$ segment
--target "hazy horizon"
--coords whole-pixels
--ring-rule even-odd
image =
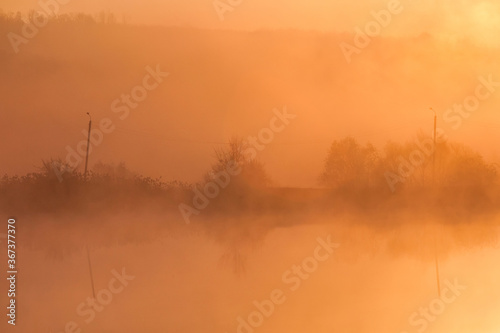
[[[176,26],[188,26],[215,29],[241,29],[245,30],[268,29],[286,29],[313,30],[337,32],[351,32],[355,26],[364,24],[371,16],[371,12],[387,8],[391,0],[349,1],[343,0],[331,1],[311,0],[293,1],[277,0],[272,2],[261,0],[229,2],[225,0],[219,0],[219,4],[232,4],[234,10],[226,12],[225,19],[221,22],[214,7],[215,0],[164,1],[154,0],[142,1],[102,1],[92,0],[83,2],[70,1],[60,6],[60,13],[79,12],[94,14],[104,10],[114,12],[119,19],[124,17],[129,21],[136,24]],[[381,35],[398,36],[417,36],[424,33],[451,37],[469,37],[494,45],[495,37],[499,30],[498,24],[499,18],[495,14],[500,8],[500,4],[493,0],[483,0],[479,1],[465,0],[460,2],[449,0],[424,0],[420,1],[396,0],[404,9],[398,20],[398,24],[387,27]],[[37,10],[44,1],[26,0],[4,0],[2,7],[5,11],[19,11],[26,12],[31,9]]]
[[[119,25],[113,27],[98,26],[98,33],[89,27],[76,33],[81,39],[77,40],[57,26],[43,28],[28,44],[19,44],[19,53],[15,54],[8,38],[1,39],[2,59],[8,65],[1,80],[4,111],[0,116],[4,125],[2,136],[16,141],[2,140],[0,147],[9,157],[0,166],[0,174],[23,174],[36,171],[43,159],[67,157],[67,146],[74,150],[86,136],[89,111],[94,119],[94,129],[98,129],[100,119],[109,118],[116,126],[91,153],[89,164],[125,162],[130,169],[147,176],[191,182],[198,181],[213,161],[214,149],[223,146],[233,136],[249,138],[268,126],[276,108],[298,116],[258,154],[257,158],[264,163],[276,186],[315,187],[329,147],[333,141],[349,136],[381,148],[389,141],[403,142],[414,139],[419,130],[432,136],[433,114],[429,107],[436,111],[438,128],[442,128],[449,140],[464,143],[480,153],[489,161],[499,163],[500,157],[496,140],[500,119],[496,110],[500,102],[500,95],[496,90],[472,112],[458,113],[452,109],[472,96],[482,80],[492,80],[495,89],[500,80],[499,67],[491,58],[500,55],[499,48],[474,48],[473,44],[444,41],[431,36],[393,38],[378,36],[348,63],[340,47],[341,43],[354,43],[355,31],[345,34],[292,31],[261,31],[257,32],[128,26]],[[112,103],[141,83],[147,69],[158,67],[166,74],[160,85],[126,115],[122,111],[114,112]],[[74,43],[71,49],[60,48],[57,43]],[[30,99],[22,100],[26,93],[32,94]],[[103,42],[96,42],[92,36],[98,36]],[[83,162],[77,166],[82,172]]]
[[[500,2],[491,0],[366,0],[362,1],[280,0],[88,0],[3,0],[0,8],[0,268],[4,277],[0,281],[1,332],[30,333],[38,331],[57,333],[114,332],[241,333],[317,332],[376,333],[499,333],[500,260],[500,43]]]

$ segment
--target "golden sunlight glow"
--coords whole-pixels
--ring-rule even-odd
[[[498,42],[498,38],[500,31],[500,18],[499,14],[500,6],[497,4],[483,2],[473,5],[471,9],[471,30],[476,40],[489,46],[495,46]]]

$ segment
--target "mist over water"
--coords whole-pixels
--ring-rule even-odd
[[[92,231],[85,234],[79,229],[87,229],[83,220],[66,217],[58,223],[41,217],[34,228],[18,230],[23,245],[19,249],[19,261],[22,268],[21,292],[18,298],[20,317],[29,315],[30,321],[21,320],[16,328],[23,332],[63,332],[67,322],[75,321],[84,332],[100,331],[113,332],[154,332],[179,331],[238,332],[240,316],[248,322],[248,316],[257,309],[253,301],[263,302],[270,299],[271,291],[282,290],[284,299],[254,332],[263,332],[315,330],[321,332],[336,330],[359,332],[416,332],[423,324],[411,326],[409,319],[411,315],[437,298],[435,259],[438,255],[441,289],[454,282],[467,288],[433,321],[428,320],[427,332],[457,331],[467,332],[481,326],[481,332],[494,332],[497,327],[498,298],[500,290],[497,282],[500,274],[495,268],[499,258],[498,219],[458,224],[427,220],[417,221],[408,216],[391,228],[382,227],[375,221],[361,221],[362,217],[352,215],[327,218],[313,214],[304,215],[303,224],[266,229],[265,222],[278,217],[270,216],[254,221],[251,226],[234,218],[232,228],[216,239],[201,224],[183,225],[180,216],[171,216],[168,222],[161,216],[145,213],[138,216],[97,216],[86,222]],[[115,270],[135,277],[120,293],[114,294],[110,303],[88,324],[84,321],[90,317],[77,314],[77,307],[92,295],[91,282],[85,244],[89,250],[96,293],[107,288]],[[291,273],[294,265],[301,265],[315,254],[319,238],[325,240],[329,237],[340,246],[324,261],[318,261],[316,267],[309,261],[306,265],[311,272],[297,284],[297,274]]]

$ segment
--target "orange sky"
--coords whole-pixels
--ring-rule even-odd
[[[158,0],[130,1],[108,0],[89,0],[83,1],[73,0],[60,8],[61,12],[81,11],[89,13],[94,13],[104,10],[109,10],[117,14],[120,18],[125,16],[130,22],[142,24],[179,25],[227,29],[292,28],[351,32],[356,25],[363,25],[371,18],[370,12],[386,8],[391,0],[370,0],[358,1],[338,0],[334,1],[316,0],[272,0],[242,0],[240,5],[234,6],[234,10],[225,14],[224,21],[220,20],[214,8],[213,0],[172,0],[164,1]],[[452,37],[471,36],[482,41],[493,43],[500,30],[499,20],[500,4],[497,0],[422,0],[418,1],[400,0],[404,10],[396,19],[397,25],[389,25],[382,33],[389,35],[409,34],[413,35],[428,32]],[[1,7],[6,11],[24,11],[40,8],[37,0],[3,0]],[[227,3],[228,0],[220,0]]]

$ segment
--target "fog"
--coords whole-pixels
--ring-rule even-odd
[[[362,332],[416,332],[422,325],[410,325],[409,317],[421,307],[427,307],[437,296],[435,258],[437,252],[442,289],[446,288],[446,281],[467,287],[432,321],[428,321],[427,332],[458,331],[493,332],[498,329],[498,269],[498,216],[493,221],[459,225],[447,225],[437,221],[414,221],[407,217],[392,228],[380,228],[375,221],[361,221],[355,217],[342,217],[327,219],[315,215],[301,216],[301,225],[272,228],[264,227],[271,217],[253,221],[244,231],[236,218],[222,239],[213,238],[198,224],[185,227],[178,216],[159,216],[145,213],[138,216],[117,215],[113,217],[88,219],[77,218],[53,220],[42,217],[31,220],[37,227],[22,227],[18,233],[23,245],[19,250],[19,262],[22,268],[22,278],[19,283],[18,332],[63,332],[67,322],[75,321],[83,331],[131,332],[142,331],[153,332],[176,331],[237,332],[238,326],[237,317],[247,318],[256,309],[253,302],[268,300],[273,289],[283,290],[284,299],[255,331],[266,332],[285,331],[298,332],[310,329],[321,332],[336,330]],[[136,277],[119,293],[87,324],[88,315],[77,315],[77,307],[92,294],[85,244],[89,249],[96,292],[107,288],[114,270]],[[326,240],[329,236],[338,246],[328,258],[318,264],[298,286],[285,273],[314,254],[319,238]],[[234,269],[237,264],[245,268],[238,273]]]
[[[269,29],[291,29],[343,32],[352,32],[355,26],[364,24],[370,18],[370,12],[387,8],[390,1],[377,0],[357,1],[336,0],[332,1],[310,0],[275,0],[271,2],[262,0],[244,1],[218,1],[221,4],[233,4],[224,16],[224,20],[220,20],[214,5],[217,1],[193,0],[183,1],[179,0],[157,1],[150,0],[138,1],[106,1],[89,0],[85,1],[70,1],[59,6],[58,14],[81,12],[94,15],[102,11],[110,11],[116,14],[117,18],[134,24],[172,26],[183,26],[223,30],[227,29],[244,30]],[[421,0],[417,2],[409,1],[399,1],[404,8],[404,13],[395,19],[396,24],[390,25],[383,31],[383,35],[392,36],[417,36],[422,33],[430,33],[448,38],[469,37],[491,45],[496,45],[496,36],[499,30],[497,13],[499,8],[498,2],[493,0],[483,0],[479,1],[469,0],[458,1],[448,0]],[[40,10],[40,2],[32,0],[3,0],[2,7],[6,12],[17,11],[26,12],[31,9]]]
[[[102,119],[110,119],[116,128],[94,144],[89,164],[126,162],[133,170],[149,176],[192,182],[197,181],[209,166],[214,147],[223,146],[232,134],[244,138],[257,135],[270,124],[274,109],[286,110],[297,117],[283,130],[258,154],[279,186],[315,187],[324,159],[324,155],[332,141],[349,135],[381,147],[389,140],[408,141],[419,130],[432,135],[432,107],[438,115],[438,125],[451,140],[466,143],[493,161],[500,161],[495,138],[500,121],[496,111],[500,94],[493,93],[473,112],[462,115],[446,113],[474,93],[481,77],[496,81],[498,48],[478,47],[474,41],[444,41],[433,35],[398,38],[380,36],[347,63],[339,43],[353,43],[353,30],[348,35],[290,30],[247,32],[95,24],[63,22],[48,25],[26,44],[19,45],[19,53],[15,54],[8,39],[1,39],[3,73],[1,77],[2,121],[2,137],[16,140],[1,140],[0,147],[7,157],[0,166],[0,173],[21,174],[34,171],[42,159],[49,157],[67,159],[68,151],[81,149],[79,170],[83,172],[88,117],[85,112],[91,113],[96,131]],[[127,113],[118,110],[125,103],[112,104],[144,81],[148,68],[169,74],[146,97]],[[1,34],[20,31],[21,25],[7,22],[2,28]],[[289,164],[297,165],[294,169],[281,167]],[[462,120],[457,129],[455,116]]]
[[[5,277],[0,280],[1,332],[212,332],[216,333],[319,332],[464,332],[491,333],[499,331],[500,166],[498,143],[500,93],[498,3],[492,0],[353,1],[210,1],[61,1],[5,0],[0,6],[0,133],[0,267]]]

